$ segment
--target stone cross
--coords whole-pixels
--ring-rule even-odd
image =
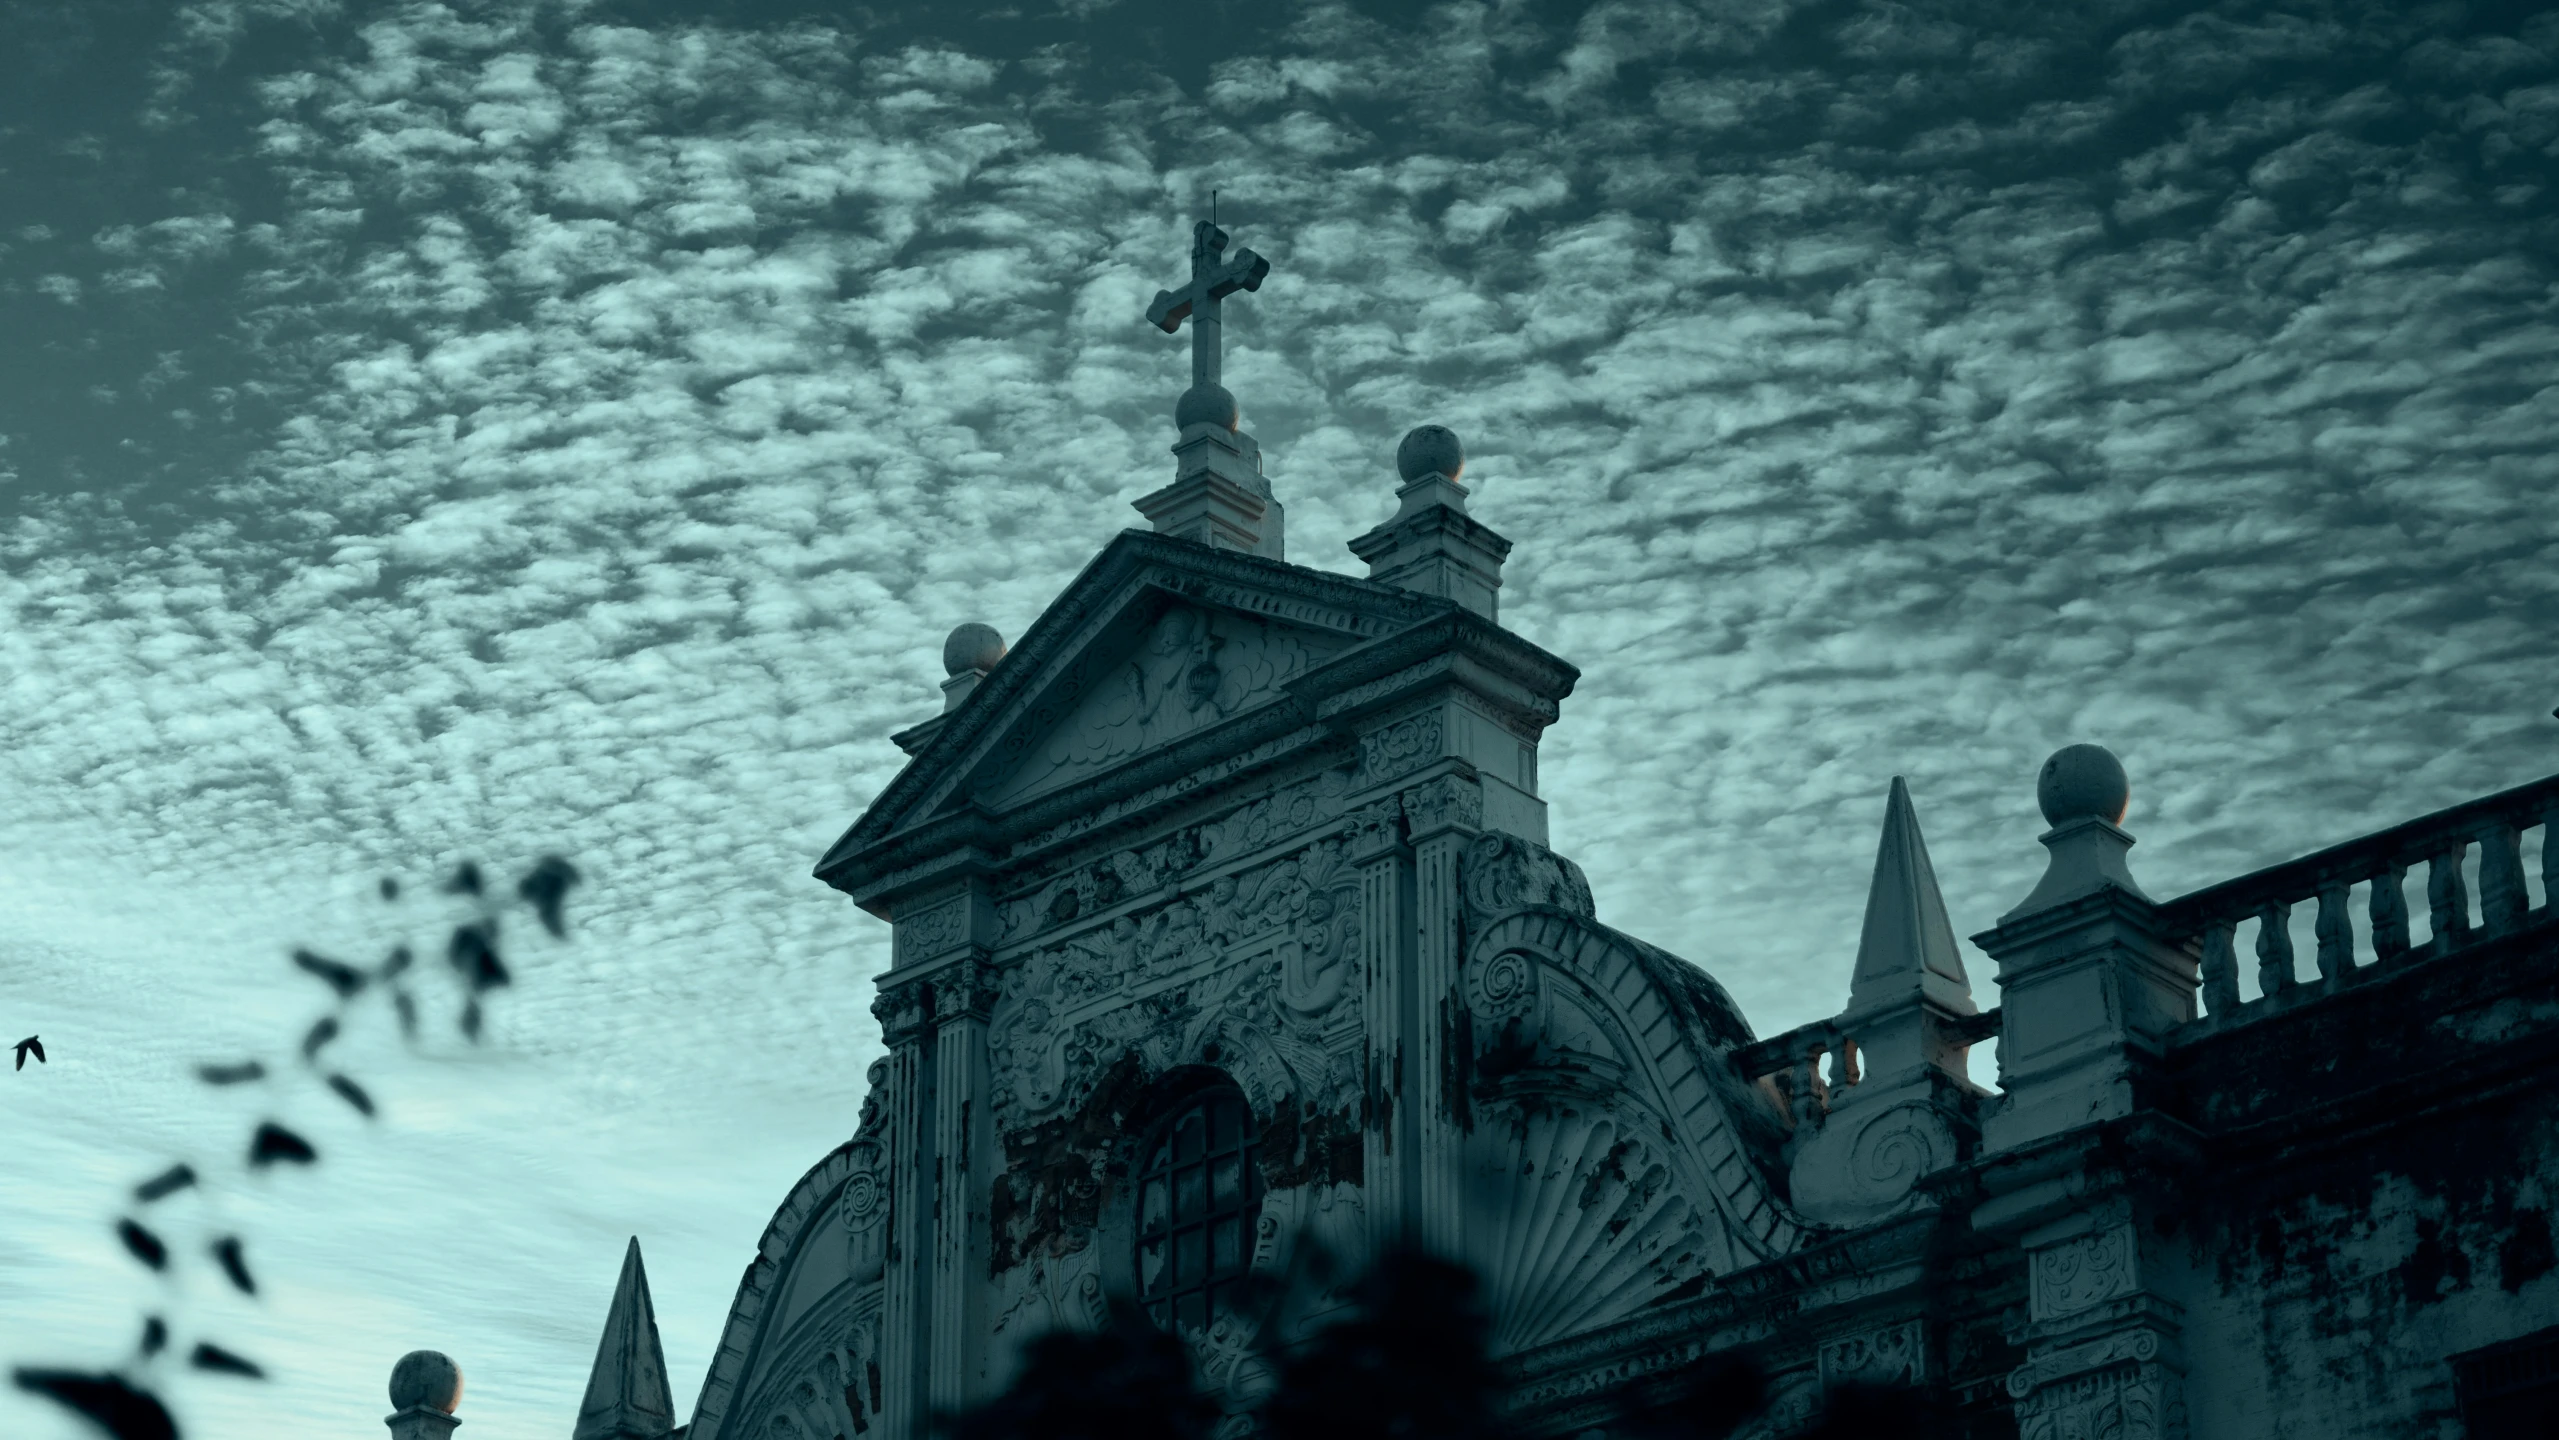
[[[1237,290],[1256,291],[1270,269],[1268,260],[1249,249],[1238,250],[1230,260],[1223,255],[1229,236],[1211,221],[1196,222],[1191,253],[1191,280],[1180,290],[1160,290],[1148,310],[1146,318],[1169,334],[1176,333],[1186,316],[1193,322],[1193,387],[1218,387],[1221,376],[1222,299]]]

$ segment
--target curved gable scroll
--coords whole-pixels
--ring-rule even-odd
[[[865,1135],[839,1146],[804,1174],[775,1213],[744,1273],[694,1411],[688,1440],[797,1435],[823,1440],[865,1432],[878,1408],[876,1366],[882,1244],[887,1224],[881,1143]]]
[[[1705,1279],[1782,1255],[1796,1248],[1806,1227],[1772,1185],[1766,1167],[1779,1135],[1763,1098],[1741,1082],[1726,1056],[1752,1036],[1721,985],[1687,963],[1564,908],[1537,903],[1510,911],[1484,926],[1468,943],[1463,982],[1472,1038],[1464,1056],[1470,1207],[1465,1234],[1489,1283],[1498,1347],[1514,1352],[1613,1322],[1650,1304],[1695,1292]]]

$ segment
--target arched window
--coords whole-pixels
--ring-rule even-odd
[[[1140,1299],[1158,1326],[1203,1330],[1213,1315],[1239,1305],[1262,1196],[1256,1143],[1243,1097],[1223,1086],[1193,1097],[1154,1130],[1143,1152],[1138,1191],[1137,1266]]]

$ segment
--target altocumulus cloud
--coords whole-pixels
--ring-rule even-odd
[[[2133,771],[2138,873],[2161,895],[2549,770],[2559,378],[2559,20],[2477,7],[1781,5],[1440,6],[1405,24],[1313,5],[1151,70],[1143,15],[1111,8],[1002,50],[930,15],[764,24],[496,0],[469,6],[194,6],[151,54],[138,143],[182,147],[192,116],[226,136],[214,174],[16,225],[0,297],[50,360],[0,406],[16,497],[0,537],[0,726],[14,882],[52,896],[13,923],[73,928],[1,959],[16,994],[95,964],[212,1004],[213,979],[167,962],[99,959],[145,921],[76,923],[108,883],[36,857],[71,836],[232,916],[321,914],[307,876],[564,850],[588,873],[578,943],[532,957],[496,1037],[517,1088],[451,1105],[427,1131],[540,1136],[455,1157],[485,1197],[426,1254],[300,1303],[273,1261],[286,1316],[359,1315],[386,1355],[313,1354],[238,1416],[362,1432],[399,1324],[442,1315],[461,1359],[508,1357],[472,1404],[500,1428],[566,1424],[622,1227],[646,1232],[686,1403],[764,1205],[848,1127],[874,1041],[864,994],[884,937],[805,878],[808,863],[899,762],[884,735],[931,712],[938,638],[961,619],[1018,630],[1162,478],[1183,349],[1138,321],[1208,193],[1274,276],[1229,312],[1227,378],[1272,457],[1299,560],[1351,569],[1340,543],[1386,513],[1400,431],[1436,419],[1467,438],[1479,514],[1515,540],[1504,617],[1586,671],[1545,754],[1558,845],[1587,865],[1609,918],[1714,967],[1768,1030],[1837,1005],[1887,777],[1908,773],[1959,925],[1986,926],[2038,873],[2033,767],[2069,739],[2110,743]],[[91,1224],[86,1196],[11,1199],[36,1234]],[[383,1319],[402,1264],[455,1276]]]

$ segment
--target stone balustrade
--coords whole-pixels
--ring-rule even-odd
[[[1790,1129],[1804,1131],[1834,1109],[1834,1094],[1856,1085],[1863,1076],[1854,1024],[1842,1017],[1813,1022],[1732,1051],[1732,1062],[1744,1080],[1760,1085],[1776,1102]],[[1997,1037],[2001,1011],[1995,1007],[1948,1021],[1949,1038],[1968,1045]]]
[[[2188,894],[2160,907],[2166,939],[2199,946],[2203,1014],[2193,1026],[2222,1029],[2349,983],[2373,968],[2441,957],[2551,919],[2550,897],[2559,883],[2559,777],[2553,775]],[[2293,922],[2297,906],[2313,905],[2311,933],[2316,979],[2301,976]],[[2422,867],[2428,938],[2412,944],[2406,881]],[[2533,906],[2524,868],[2525,835],[2537,829],[2542,839],[2539,867],[2543,904]],[[2257,996],[2242,996],[2238,935],[2252,923]],[[2358,935],[2352,891],[2366,887],[2366,924]],[[2475,913],[2464,866],[2475,848],[2478,893]]]

